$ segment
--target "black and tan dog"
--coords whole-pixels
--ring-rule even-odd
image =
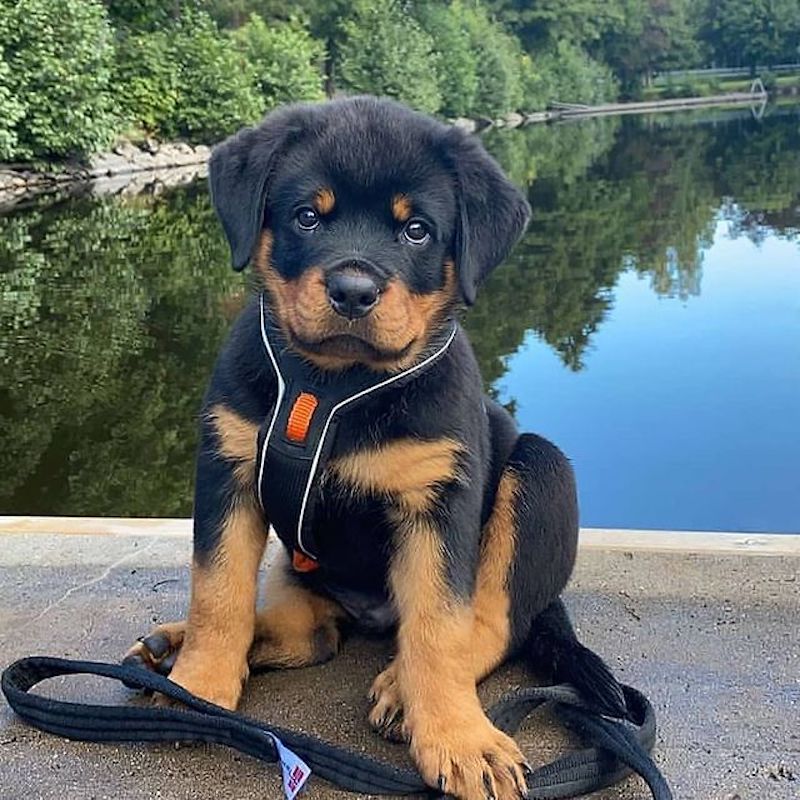
[[[492,726],[480,706],[475,684],[511,656],[522,655],[560,680],[572,681],[601,712],[623,713],[621,690],[598,657],[577,642],[559,597],[573,568],[577,539],[577,509],[572,469],[558,448],[534,434],[519,434],[508,412],[483,395],[477,361],[454,315],[520,237],[529,217],[529,205],[475,138],[389,101],[357,98],[321,104],[284,107],[216,148],[210,164],[212,196],[239,270],[252,260],[265,288],[239,318],[216,366],[205,401],[197,474],[191,602],[187,621],[161,626],[131,650],[127,658],[163,672],[195,694],[233,710],[251,668],[307,666],[335,655],[343,625],[354,624],[396,631],[396,657],[372,685],[370,723],[386,735],[405,737],[425,781],[466,800],[525,796],[525,761],[515,742]],[[311,392],[296,393],[285,431],[277,431],[278,406],[290,401],[279,372],[290,355],[313,386],[335,387],[355,378],[387,385],[338,416],[309,490],[315,509],[305,533],[314,541],[313,559],[293,523],[266,495],[293,491],[261,444],[271,435],[302,443],[317,401]],[[285,544],[286,557],[267,576],[267,605],[256,609],[257,576],[271,522]]]

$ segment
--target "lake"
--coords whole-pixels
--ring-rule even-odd
[[[800,532],[800,108],[773,108],[759,121],[748,111],[595,120],[490,133],[485,141],[516,182],[527,187],[534,214],[528,233],[507,262],[494,274],[465,320],[489,391],[514,412],[521,426],[552,438],[570,456],[578,476],[583,525],[617,528]],[[0,514],[190,516],[197,411],[216,353],[248,289],[249,278],[230,272],[227,251],[203,184],[152,196],[42,200],[0,216],[0,476]]]

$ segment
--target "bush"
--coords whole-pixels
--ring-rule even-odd
[[[320,100],[325,98],[321,65],[325,56],[325,49],[321,43],[313,39],[306,28],[296,21],[267,23],[254,13],[247,23],[232,34],[235,42],[247,61],[253,68],[258,88],[267,109],[283,103],[304,100]]]
[[[478,84],[475,98],[474,113],[495,116],[520,109],[523,104],[523,96],[521,76],[522,53],[518,40],[506,32],[502,26],[490,19],[485,9],[477,5],[466,7],[455,3],[451,8],[453,12],[459,14],[465,29],[469,32],[472,48],[477,58],[477,76]]]
[[[475,103],[478,86],[478,54],[473,45],[473,40],[469,30],[465,24],[463,6],[457,1],[448,6],[430,3],[421,6],[417,13],[420,24],[433,39],[439,68],[438,82],[441,95],[441,113],[451,117],[462,117],[475,113]]]
[[[433,39],[406,10],[404,4],[398,0],[358,0],[351,8],[350,15],[340,23],[336,42],[335,73],[342,88],[358,93],[368,93],[393,97],[423,111],[432,113],[439,110],[442,100],[438,85],[437,62]]]
[[[164,31],[154,33],[133,35],[122,38],[117,47],[115,83],[120,111],[126,122],[149,133],[159,133],[175,117],[179,99],[180,73],[176,55],[173,51],[170,34]]]
[[[25,159],[44,157],[85,155],[111,142],[118,121],[110,91],[113,57],[112,32],[103,5],[95,0],[0,0],[0,16],[4,21],[0,29],[0,47],[5,53],[4,74],[0,79],[0,101],[5,109],[12,105],[11,116],[2,121],[6,151],[16,137],[13,156]],[[9,119],[16,117],[15,121],[9,135]],[[24,116],[19,116],[19,106],[24,102]],[[9,102],[9,92],[17,101]]]
[[[4,59],[3,44],[9,41],[9,18],[4,12],[4,4],[0,4],[0,160],[10,160],[15,154],[17,141],[16,124],[23,116],[25,112],[24,104],[14,94],[11,69]]]
[[[556,46],[534,56],[531,65],[525,70],[524,81],[526,105],[529,109],[544,108],[553,101],[590,105],[613,101],[618,95],[619,87],[610,69],[605,65],[593,59],[578,46],[567,42],[559,42]]]
[[[194,141],[214,142],[233,132],[243,125],[258,121],[265,109],[265,103],[257,93],[254,69],[228,35],[220,32],[213,20],[205,13],[195,12],[184,15],[172,34],[172,54],[178,65],[177,100],[172,115],[164,120],[161,131],[168,137],[182,136]]]

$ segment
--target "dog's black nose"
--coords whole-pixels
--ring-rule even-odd
[[[336,271],[329,274],[327,281],[327,293],[333,309],[339,314],[352,320],[366,316],[378,302],[379,294],[379,288],[374,279],[363,273],[348,271]]]

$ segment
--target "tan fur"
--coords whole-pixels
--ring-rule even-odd
[[[398,546],[390,573],[390,583],[400,617],[397,639],[398,645],[394,678],[404,714],[403,729],[411,744],[411,752],[423,777],[432,786],[444,777],[448,792],[469,800],[486,797],[489,791],[499,800],[515,799],[525,784],[521,768],[524,758],[513,740],[492,726],[482,710],[475,687],[474,665],[468,654],[474,627],[474,613],[469,604],[452,596],[446,587],[441,537],[424,515],[412,519],[404,515],[398,519]],[[369,716],[373,724],[379,728],[388,709],[383,708],[380,699]]]
[[[518,485],[518,477],[507,469],[500,479],[492,513],[484,528],[478,574],[473,602],[474,622],[469,651],[472,657],[474,680],[479,682],[502,662],[508,651],[510,640],[510,616],[511,602],[508,589],[508,582],[513,558],[516,551],[516,513]]]
[[[430,441],[410,439],[394,441],[377,448],[361,451],[338,459],[329,465],[329,470],[340,480],[365,493],[389,495],[408,511],[425,511],[433,501],[439,486],[457,478],[457,457],[463,445],[451,439],[444,438]]]
[[[398,222],[406,222],[412,216],[412,205],[410,200],[406,194],[396,194],[392,199],[391,208],[393,216]]]
[[[233,462],[233,471],[239,483],[244,487],[252,487],[254,483],[255,469],[255,462],[257,454],[257,443],[258,425],[242,417],[223,405],[217,403],[210,411],[208,417],[217,436],[219,454],[224,458]]]
[[[210,563],[195,562],[192,571],[192,587],[189,613],[184,641],[170,678],[195,694],[229,709],[235,709],[248,673],[247,656],[254,635],[258,569],[266,541],[265,521],[253,502],[241,500],[232,506],[223,522],[219,545]]]
[[[330,657],[338,650],[339,642],[338,622],[346,616],[340,606],[332,600],[313,593],[293,580],[289,572],[288,555],[282,550],[269,570],[267,580],[268,593],[265,605],[257,614],[255,629],[255,641],[249,655],[249,662],[252,667],[264,667],[283,668],[308,666]]]
[[[326,215],[332,212],[335,206],[335,196],[333,190],[327,187],[323,187],[318,190],[314,196],[313,205],[316,211],[321,215]]]
[[[377,371],[401,371],[414,363],[454,302],[456,282],[454,264],[449,261],[444,264],[445,281],[442,289],[426,294],[413,293],[400,279],[391,280],[381,293],[380,299],[374,310],[362,319],[348,320],[334,312],[327,296],[324,275],[319,267],[310,266],[291,282],[280,276],[271,264],[272,236],[271,231],[263,230],[254,257],[254,266],[262,278],[284,334],[294,341],[295,349],[321,369],[337,371],[348,368],[358,361]],[[341,334],[358,336],[377,350],[387,353],[386,357],[358,358],[348,354],[318,353],[304,348],[296,341],[317,342]]]

